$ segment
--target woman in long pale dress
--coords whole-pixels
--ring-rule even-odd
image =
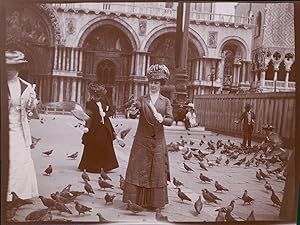
[[[36,105],[36,95],[31,85],[27,82],[18,77],[18,72],[20,65],[27,62],[24,58],[24,54],[18,51],[5,51],[6,59],[8,80],[9,100],[9,167],[8,190],[7,197],[7,201],[11,201],[12,197],[11,192],[15,192],[20,198],[27,199],[38,196],[38,189],[36,175],[33,161],[31,155],[30,145],[32,144],[30,129],[27,116],[29,115]]]
[[[169,163],[164,132],[164,125],[170,126],[173,122],[172,106],[169,99],[160,94],[160,88],[162,84],[164,84],[169,75],[169,71],[166,66],[157,64],[149,67],[147,72],[147,76],[149,83],[149,94],[139,97],[134,103],[140,111],[139,123],[131,150],[130,156],[126,173],[123,197],[124,202],[130,201],[148,209],[162,208],[168,203],[167,182],[170,178]]]

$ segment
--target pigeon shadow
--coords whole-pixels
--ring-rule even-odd
[[[125,212],[124,215],[137,216],[144,216],[146,215],[135,213],[129,212]]]
[[[176,200],[175,201],[175,202],[187,205],[189,205],[189,203],[187,202]]]

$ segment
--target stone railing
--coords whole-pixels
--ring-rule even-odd
[[[276,81],[276,82],[273,80],[265,80],[264,83],[264,85],[261,85],[261,82],[259,82],[259,87],[264,90],[267,91],[271,90],[275,90],[276,87],[276,91],[295,91],[296,85],[296,83],[291,81],[287,82],[283,81]]]
[[[125,15],[129,16],[131,15],[152,17],[155,16],[155,17],[176,19],[177,14],[177,10],[175,9],[160,7],[153,7],[144,5],[144,3],[140,5],[136,4],[124,3],[107,3],[70,3],[52,4],[54,8],[59,9],[66,11],[73,11],[77,12],[81,10],[87,13],[92,12],[98,14],[101,12],[110,12],[115,13],[120,15],[124,13]],[[206,22],[225,23],[223,24],[250,25],[255,23],[252,18],[248,17],[220,14],[208,13],[204,13],[195,11],[191,11],[190,16],[190,21]]]

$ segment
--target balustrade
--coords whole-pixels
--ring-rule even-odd
[[[101,11],[119,13],[132,14],[149,16],[166,17],[176,19],[177,14],[176,9],[165,8],[161,7],[151,7],[143,5],[139,5],[126,3],[122,4],[123,3],[70,3],[66,4],[52,4],[55,8],[64,10],[68,11],[69,10],[77,11],[81,10],[88,11],[93,11],[98,14]],[[191,11],[190,16],[190,20],[201,21],[206,21],[222,23],[243,24],[245,25],[254,24],[253,18],[249,17],[239,16],[222,14],[206,13],[194,11]]]

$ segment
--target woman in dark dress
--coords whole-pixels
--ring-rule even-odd
[[[149,85],[149,93],[138,98],[134,102],[135,106],[139,109],[140,113],[138,127],[134,139],[127,168],[123,196],[123,202],[127,202],[128,200],[141,206],[152,210],[163,207],[168,203],[167,182],[170,178],[168,154],[166,146],[166,142],[164,132],[164,125],[171,126],[173,122],[172,106],[169,99],[160,94],[160,88],[165,82],[169,75],[169,71],[166,66],[157,64],[149,67],[147,74]]]
[[[82,157],[78,168],[82,170],[86,169],[87,172],[100,173],[102,167],[106,172],[119,167],[117,159],[115,154],[113,145],[113,141],[116,137],[116,134],[110,121],[109,116],[113,115],[113,110],[105,97],[107,91],[103,85],[97,81],[93,81],[89,84],[88,88],[91,95],[91,99],[86,104],[86,112],[90,118],[86,123],[86,127],[84,129],[84,133],[82,137],[82,143],[84,146]]]

